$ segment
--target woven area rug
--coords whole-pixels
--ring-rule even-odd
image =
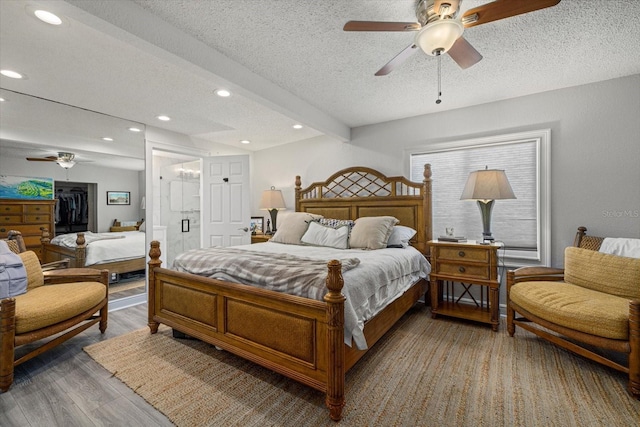
[[[346,404],[340,425],[353,426],[638,426],[640,421],[640,403],[627,395],[625,375],[586,360],[549,344],[522,330],[517,330],[515,339],[508,336],[503,325],[497,334],[486,326],[446,319],[431,319],[428,308],[416,307],[401,319],[387,335],[348,372],[346,380]],[[144,329],[86,347],[85,352],[179,426],[331,426],[323,394],[200,341],[173,339],[169,328],[161,327],[159,334],[152,335]]]

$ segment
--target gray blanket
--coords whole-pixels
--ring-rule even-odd
[[[322,300],[326,293],[327,261],[317,260],[285,254],[262,253],[231,248],[213,247],[209,248],[189,250],[177,256],[174,262],[174,269],[180,271],[208,277],[221,277],[235,282],[318,300]],[[341,259],[343,273],[357,266],[361,261],[357,258]]]

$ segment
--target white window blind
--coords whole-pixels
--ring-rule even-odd
[[[475,200],[459,200],[470,172],[482,169],[504,169],[516,197],[512,200],[495,200],[491,220],[491,230],[496,241],[504,242],[507,257],[541,261],[548,257],[548,251],[543,251],[541,244],[546,233],[541,228],[549,220],[540,221],[547,211],[540,208],[549,204],[540,200],[547,197],[541,184],[541,169],[542,153],[548,150],[541,150],[542,137],[521,138],[520,134],[501,136],[479,140],[467,141],[415,149],[410,154],[410,175],[412,181],[421,181],[424,164],[431,163],[433,172],[433,238],[444,235],[446,227],[453,227],[455,236],[463,236],[470,240],[481,240],[483,230],[480,211]],[[540,252],[547,252],[544,256]]]

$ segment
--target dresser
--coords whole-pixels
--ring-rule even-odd
[[[496,244],[458,243],[432,241],[428,243],[431,248],[431,258],[432,270],[430,274],[430,283],[432,311],[432,318],[443,315],[461,318],[491,324],[493,330],[497,332],[499,324],[499,291],[500,283],[498,275],[498,258],[497,251],[501,246]]]
[[[41,239],[43,230],[47,229],[52,236],[55,229],[55,210],[56,200],[31,200],[9,199],[0,199],[0,238],[5,238],[10,230],[16,230],[21,232],[27,249],[35,252],[41,260]]]
[[[256,235],[251,235],[251,242],[252,244],[257,243],[263,243],[269,241],[273,235],[271,234],[254,234]]]

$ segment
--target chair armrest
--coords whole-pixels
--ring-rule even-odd
[[[509,287],[516,283],[524,281],[560,281],[564,280],[564,269],[561,269],[549,267],[522,267],[515,270],[508,271],[507,278],[507,286]]]
[[[66,269],[62,269],[43,271],[45,284],[53,284],[74,282],[87,281],[92,281],[101,282],[107,286],[108,286],[108,277],[109,275],[108,270],[101,270],[89,268],[70,268]]]
[[[43,272],[52,270],[61,269],[65,269],[69,268],[70,263],[70,259],[68,258],[64,258],[64,259],[47,263],[41,265],[42,270]]]

